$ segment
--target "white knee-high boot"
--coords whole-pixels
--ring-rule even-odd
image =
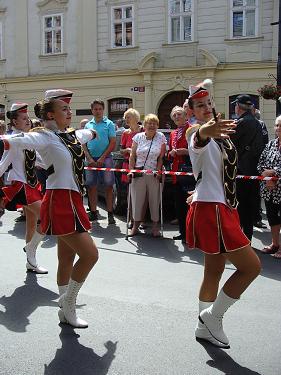
[[[41,274],[45,274],[49,272],[48,271],[42,267],[37,264],[36,255],[36,251],[38,247],[38,246],[44,237],[45,235],[35,231],[35,232],[31,240],[26,245],[23,250],[26,252],[27,260],[26,267],[28,272],[29,271],[30,271]]]
[[[67,323],[77,328],[88,328],[88,323],[76,316],[76,301],[79,291],[83,284],[83,282],[79,283],[74,280],[70,279],[66,292],[60,297],[59,302],[59,306],[62,306],[58,313],[60,321],[63,323]]]
[[[226,349],[228,349],[230,345],[226,345],[216,340],[210,333],[204,324],[198,318],[197,325],[195,331],[195,335],[196,339],[200,339],[209,342],[215,346]],[[199,314],[204,310],[211,306],[214,302],[208,302],[200,301],[199,299]]]
[[[226,345],[229,345],[229,341],[223,329],[222,320],[225,313],[237,300],[230,297],[225,294],[223,290],[221,290],[216,299],[212,305],[201,312],[199,316],[200,321],[205,324],[211,335],[217,340]]]
[[[66,285],[58,285],[59,294],[60,298],[64,293],[66,293],[68,285],[68,284]]]

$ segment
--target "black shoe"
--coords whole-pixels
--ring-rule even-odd
[[[173,236],[173,240],[183,240],[181,241],[185,240],[183,236],[181,234],[177,236]]]
[[[89,220],[92,221],[97,221],[98,219],[98,215],[97,211],[90,211],[88,214]]]
[[[254,226],[258,228],[264,229],[267,228],[266,223],[265,225],[262,221],[258,221],[254,223]]]
[[[108,224],[116,224],[116,222],[112,212],[108,212]]]
[[[25,222],[26,220],[26,216],[24,215],[22,215],[20,216],[14,220],[14,221],[18,223],[21,222]]]

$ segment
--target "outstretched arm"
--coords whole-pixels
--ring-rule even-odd
[[[232,120],[221,120],[221,116],[219,113],[217,120],[213,119],[204,124],[199,128],[197,132],[197,136],[202,142],[206,142],[210,138],[222,139],[229,138],[229,136],[235,133],[236,123]]]

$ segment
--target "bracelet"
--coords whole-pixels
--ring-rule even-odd
[[[203,139],[200,137],[199,129],[198,129],[195,134],[194,140],[194,144],[195,148],[200,148],[204,147],[210,142],[210,138],[209,137],[205,140],[201,140]]]

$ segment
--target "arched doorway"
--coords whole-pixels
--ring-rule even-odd
[[[184,102],[187,98],[189,94],[188,91],[175,91],[166,95],[161,102],[158,109],[158,113],[159,121],[160,123],[159,128],[165,129],[166,128],[175,128],[175,126],[173,122],[170,117],[170,113],[173,107],[177,105],[182,106]]]

